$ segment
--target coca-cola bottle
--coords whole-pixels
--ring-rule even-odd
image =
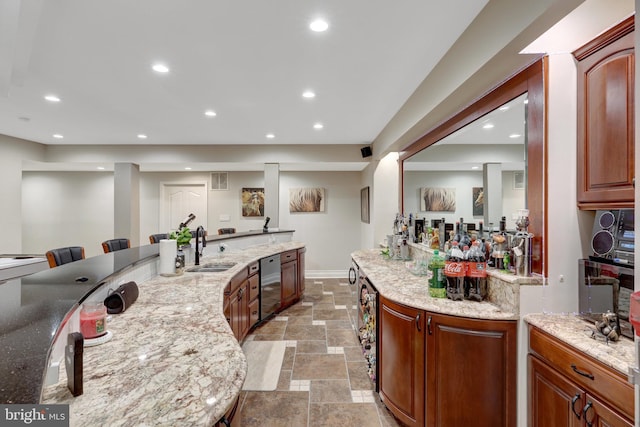
[[[445,267],[444,271],[447,282],[446,294],[449,299],[456,300],[463,300],[464,296],[465,263],[463,251],[459,247],[458,242],[454,240],[451,244],[451,249],[445,261]]]
[[[468,292],[466,296],[469,300],[478,301],[482,301],[486,294],[486,280],[487,275],[486,268],[486,259],[480,247],[479,242],[476,241],[469,252],[466,277],[466,281],[468,286]]]

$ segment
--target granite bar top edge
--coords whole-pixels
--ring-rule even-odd
[[[381,256],[379,249],[364,249],[356,251],[351,254],[352,258],[382,296],[395,302],[406,306],[431,312],[448,315],[485,320],[500,320],[517,321],[520,317],[518,312],[505,310],[490,302],[454,301],[444,298],[434,298],[429,295],[427,279],[423,276],[417,276],[409,272],[404,262],[386,259]]]

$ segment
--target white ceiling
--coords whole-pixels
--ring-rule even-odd
[[[65,144],[100,145],[263,144],[370,144],[488,1],[451,0],[444,2],[405,0],[401,4],[386,0],[332,0],[318,1],[282,0],[191,0],[187,1],[151,0],[6,0],[0,3],[0,133],[49,145]],[[311,32],[308,24],[318,16],[327,20],[330,28],[324,33]],[[162,75],[150,70],[154,62],[164,62],[171,71]],[[42,98],[50,93],[58,96],[62,102],[51,103]],[[309,89],[317,93],[315,99],[303,99],[302,92]],[[217,117],[205,117],[207,108],[216,111]],[[320,131],[312,128],[317,121],[325,126]],[[144,141],[137,138],[138,133],[149,136]],[[274,139],[266,139],[266,133],[276,134]],[[54,139],[53,134],[63,135],[63,139]]]

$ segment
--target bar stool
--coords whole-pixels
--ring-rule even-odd
[[[50,268],[76,261],[80,260],[85,259],[85,252],[83,247],[79,246],[72,246],[70,247],[64,247],[50,250],[46,252],[46,257],[48,261]]]
[[[161,240],[170,238],[168,237],[168,233],[161,233],[159,234],[153,234],[149,236],[150,243],[153,244],[161,242],[159,241]]]
[[[117,251],[125,249],[130,248],[130,240],[123,238],[117,238],[102,242],[102,247],[105,253]]]

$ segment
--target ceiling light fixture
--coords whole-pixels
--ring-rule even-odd
[[[157,64],[153,64],[152,69],[155,71],[159,73],[167,73],[169,72],[169,68],[165,65],[160,63],[155,63]]]
[[[305,98],[310,99],[315,97],[316,96],[314,92],[310,90],[306,90],[308,91],[303,92],[302,96]]]
[[[318,130],[323,128],[323,124],[321,123],[315,123],[313,126],[313,128]]]
[[[147,139],[147,135],[143,134],[139,134],[136,136],[140,139]]]
[[[275,138],[275,135],[273,133],[269,133],[265,135],[267,137],[265,138],[271,139]]]
[[[214,117],[218,114],[215,111],[211,110],[206,110],[204,114],[209,117]]]
[[[63,139],[64,137],[63,135],[59,134],[53,134],[53,137],[57,139]]]
[[[312,31],[317,32],[323,32],[327,30],[329,26],[329,25],[325,20],[321,19],[316,19],[310,23],[309,27]]]
[[[44,96],[44,99],[50,102],[60,102],[61,100],[58,96],[54,95],[48,95]]]
[[[485,123],[487,124],[483,125],[483,129],[490,129],[494,127],[495,126],[491,123]]]

